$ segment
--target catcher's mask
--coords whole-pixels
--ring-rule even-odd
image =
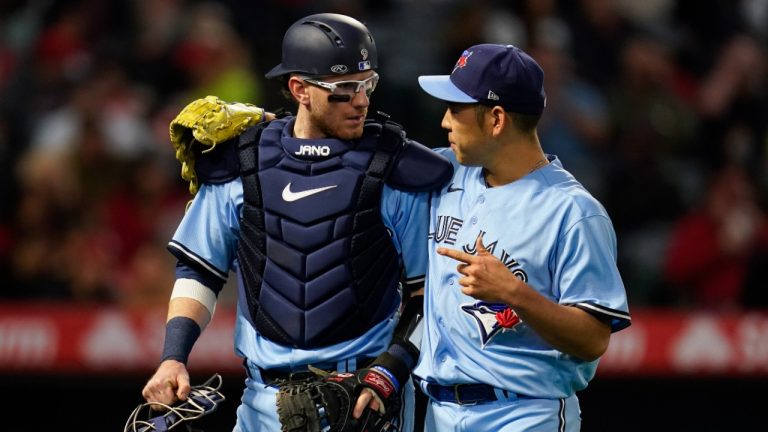
[[[129,417],[124,428],[124,432],[164,432],[173,429],[182,424],[186,427],[186,431],[193,431],[190,422],[213,412],[225,398],[219,390],[222,384],[221,375],[215,374],[202,385],[192,386],[187,400],[172,406],[156,402],[143,403],[136,407]]]
[[[299,20],[289,27],[284,36],[282,44],[282,62],[265,75],[269,79],[292,73],[299,73],[311,76],[320,76],[352,74],[368,70],[375,70],[378,66],[377,51],[373,37],[364,24],[357,20],[345,15],[330,13],[322,13],[308,16]]]

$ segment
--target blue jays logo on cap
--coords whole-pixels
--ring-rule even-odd
[[[458,68],[462,68],[466,66],[469,58],[472,54],[472,52],[465,50],[460,57],[458,61],[457,61],[453,70],[454,71]]]
[[[544,74],[542,69],[535,60],[522,50],[512,45],[480,44],[469,48],[462,52],[450,75],[419,76],[419,83],[426,92],[439,99],[455,103],[478,103],[490,106],[500,106],[510,112],[532,115],[542,114],[546,99],[543,84]]]

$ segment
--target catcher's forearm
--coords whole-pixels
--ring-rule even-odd
[[[392,342],[387,351],[378,356],[370,367],[382,366],[394,375],[398,387],[402,385],[408,378],[419,357],[422,332],[423,302],[424,295],[415,295],[408,299],[401,315],[397,326],[394,332]]]
[[[392,343],[388,352],[398,357],[401,357],[413,367],[418,359],[420,349],[422,333],[423,303],[424,299],[423,295],[414,295],[409,298],[406,303],[394,332]]]
[[[172,299],[169,305],[168,319],[166,325],[166,329],[163,352],[161,357],[161,361],[172,359],[180,362],[186,364],[190,353],[194,344],[201,334],[202,330],[210,319],[210,313],[206,307],[197,300],[185,297],[177,297]]]

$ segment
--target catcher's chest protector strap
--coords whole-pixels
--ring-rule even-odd
[[[372,120],[367,120],[366,125],[372,132],[380,135],[379,142],[379,149],[392,155],[393,160],[384,174],[387,184],[393,188],[410,192],[426,192],[442,188],[451,179],[453,172],[453,168],[449,160],[443,156],[434,152],[420,143],[407,139],[404,131],[400,125],[387,120],[388,116],[378,112],[379,118]]]
[[[293,117],[273,121],[259,133],[248,131],[240,139],[240,159],[244,191],[244,199],[238,257],[245,297],[252,322],[261,335],[285,345],[307,348],[331,345],[360,335],[390,315],[398,303],[397,285],[399,278],[398,257],[380,216],[380,203],[384,180],[394,156],[392,152],[377,148],[379,134],[371,134],[369,127],[361,140],[350,142],[333,139],[305,140],[292,138]]]

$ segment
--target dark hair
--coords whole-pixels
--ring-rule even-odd
[[[476,120],[479,126],[482,126],[483,124],[485,114],[490,110],[490,107],[480,104],[475,104],[475,112]]]
[[[515,128],[524,133],[529,133],[534,132],[541,118],[541,114],[525,114],[510,112],[511,116],[511,120]],[[479,125],[482,125],[483,119],[487,112],[493,108],[489,106],[477,103],[475,111],[476,119]]]
[[[279,82],[280,86],[280,93],[287,101],[293,105],[298,105],[298,101],[294,98],[288,86],[289,78],[299,74],[288,74],[284,75],[274,78]]]
[[[524,133],[531,133],[535,131],[541,117],[541,114],[530,114],[512,113],[512,122],[516,127],[519,130]]]

